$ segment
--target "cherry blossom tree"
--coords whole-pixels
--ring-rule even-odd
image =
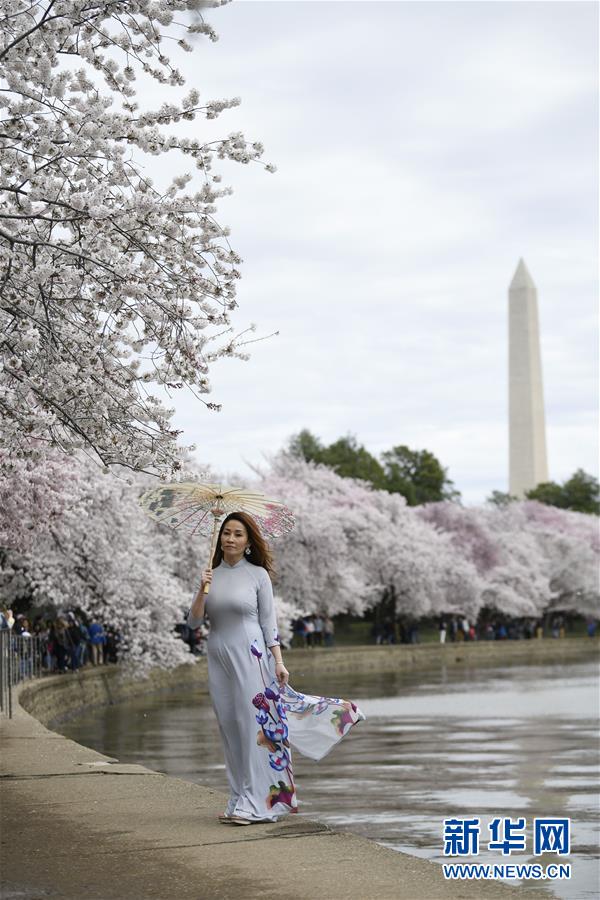
[[[3,473],[0,483],[0,547],[21,552],[29,551],[43,534],[47,534],[50,528],[58,522],[68,506],[76,502],[78,495],[78,475],[75,466],[66,464],[65,459],[57,450],[49,450],[41,460],[34,460],[29,456],[22,458],[13,457],[9,459],[7,451],[0,448],[0,469]]]
[[[586,614],[598,613],[598,581],[599,543],[598,520],[595,516],[554,508],[533,500],[497,506],[470,508],[448,503],[429,504],[418,509],[417,514],[449,534],[455,547],[472,561],[484,580],[483,604],[512,616],[525,615],[537,617],[553,606]]]
[[[365,550],[355,539],[356,533],[350,526],[359,527],[360,513],[372,492],[365,482],[343,478],[324,466],[311,463],[287,453],[281,453],[272,460],[271,468],[260,480],[259,487],[265,494],[282,499],[295,512],[296,526],[293,531],[273,542],[277,575],[277,589],[281,595],[300,606],[305,613],[319,611],[332,615],[341,612],[363,613],[369,596],[378,596],[379,585],[371,582]]]
[[[260,489],[283,500],[296,512],[297,528],[274,546],[280,574],[282,595],[303,605],[306,611],[347,612],[361,615],[385,595],[391,596],[396,613],[417,618],[442,613],[463,613],[473,621],[483,608],[491,608],[510,616],[539,616],[554,606],[587,614],[598,613],[598,522],[595,517],[552,508],[530,501],[513,503],[505,507],[466,508],[451,502],[433,503],[410,509],[399,495],[373,489],[363,481],[340,477],[330,469],[285,452],[272,457],[270,471],[261,474]]]
[[[515,535],[510,527],[506,530],[494,529],[478,508],[466,508],[458,504],[447,502],[425,504],[415,510],[417,516],[435,527],[438,532],[447,535],[457,554],[474,566],[479,576],[479,599],[470,612],[477,614],[481,607],[490,607],[509,615],[538,615],[548,602],[550,595],[548,579],[543,577],[541,553],[529,535]],[[501,510],[494,510],[491,516],[497,524],[501,517]]]
[[[82,453],[67,458],[52,450],[42,464],[22,459],[3,482],[3,495],[11,502],[4,507],[0,520],[3,547],[0,551],[0,589],[4,602],[26,601],[30,607],[53,607],[57,612],[75,608],[112,626],[120,633],[119,661],[141,676],[154,666],[168,668],[190,660],[189,651],[173,630],[182,617],[205,558],[188,538],[148,519],[136,502],[140,492],[155,483],[151,476],[136,474],[132,485],[123,478],[107,477]],[[10,521],[14,514],[28,523],[28,527],[10,532]],[[39,516],[34,511],[38,503],[42,511]]]
[[[59,613],[74,608],[114,627],[122,635],[117,657],[126,669],[141,677],[153,667],[167,668],[196,661],[174,631],[175,622],[181,621],[199,586],[201,570],[208,564],[209,540],[159,525],[144,514],[137,503],[140,494],[155,483],[151,476],[131,472],[129,478],[107,477],[81,452],[67,458],[56,449],[49,449],[43,460],[33,463],[29,458],[13,460],[0,489],[0,593],[4,602],[31,608],[52,608]],[[276,607],[281,636],[287,644],[291,641],[291,620],[304,611],[286,598],[276,595]],[[218,480],[213,472],[184,457],[186,479]]]
[[[395,615],[418,618],[446,613],[464,614],[473,622],[481,610],[492,608],[506,615],[538,617],[552,609],[571,610],[588,615],[598,615],[597,563],[599,554],[598,527],[594,517],[550,507],[528,500],[503,507],[465,508],[447,503],[409,508],[402,496],[371,488],[365,481],[342,478],[329,468],[282,453],[250,485],[286,502],[295,511],[296,530],[272,542],[277,575],[274,585],[279,630],[286,643],[291,640],[290,620],[308,612],[363,614],[386,596]],[[29,458],[15,460],[1,486],[0,502],[0,593],[5,601],[63,610],[77,608],[114,626],[123,637],[118,659],[140,675],[156,666],[168,668],[193,659],[174,631],[198,589],[200,573],[207,563],[208,541],[160,525],[145,516],[137,502],[140,493],[156,482],[150,475],[114,468],[120,477],[106,477],[84,453],[65,456],[56,448],[34,465]],[[181,477],[220,480],[187,458]]]
[[[486,573],[484,588],[482,595],[482,606],[491,608],[507,616],[526,616],[536,618],[544,613],[551,599],[550,581],[545,560],[534,538],[531,534],[498,527],[496,538],[500,562]]]
[[[515,529],[513,521],[505,515],[503,507],[494,507],[487,511],[476,508],[466,508],[454,503],[443,502],[428,504],[415,510],[418,516],[431,524],[439,531],[448,535],[456,552],[473,564],[480,578],[479,608],[488,607],[511,616],[538,616],[548,604],[551,594],[544,558],[534,538],[525,529]]]
[[[561,509],[535,501],[525,501],[517,504],[509,504],[504,510],[501,517],[515,535],[519,535],[535,543],[538,557],[542,557],[545,576],[548,580],[547,609],[571,610],[584,615],[600,615],[599,571],[600,559],[600,534],[598,517],[584,513]],[[530,570],[534,568],[533,551],[526,561]]]
[[[259,486],[265,493],[283,499],[295,512],[297,527],[274,545],[282,595],[301,605],[308,611],[329,613],[350,612],[360,616],[387,592],[393,592],[396,612],[419,617],[447,609],[474,612],[478,607],[479,582],[475,568],[455,552],[450,539],[417,517],[401,495],[374,490],[362,480],[343,478],[328,468],[284,452],[273,458],[270,472],[264,474]]]
[[[465,508],[460,504],[444,501],[425,504],[415,509],[416,515],[421,519],[432,524],[437,530],[448,534],[455,549],[472,562],[480,574],[486,573],[500,562],[499,549],[493,535],[482,519],[477,508]]]
[[[228,243],[228,230],[215,221],[216,201],[229,192],[213,169],[215,160],[259,161],[264,148],[236,131],[216,141],[178,134],[178,126],[202,116],[209,121],[239,103],[239,99],[201,100],[197,88],[153,110],[141,110],[135,98],[138,77],[177,89],[185,80],[167,54],[166,45],[190,52],[195,35],[217,36],[199,12],[209,4],[195,0],[130,0],[90,5],[86,0],[47,0],[36,4],[21,0],[0,0],[3,41],[0,51],[0,73],[4,86],[0,96],[0,278],[2,345],[0,368],[0,407],[4,421],[0,446],[16,455],[40,459],[48,445],[69,454],[84,448],[106,467],[118,465],[168,477],[181,468],[176,432],[170,424],[173,411],[149,391],[153,383],[168,391],[187,387],[209,408],[219,407],[202,399],[210,391],[209,368],[219,356],[247,357],[248,329],[236,334],[231,323],[241,260]],[[140,161],[169,154],[172,172],[186,159],[197,175],[183,171],[164,189],[156,188]]]

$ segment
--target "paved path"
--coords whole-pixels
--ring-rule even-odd
[[[299,814],[286,817],[281,823],[237,827],[218,823],[216,817],[224,808],[225,796],[219,792],[157,773],[138,765],[124,765],[46,729],[19,706],[17,688],[13,720],[2,719],[0,748],[2,900],[205,900],[369,900],[441,900],[548,897],[546,892],[478,881],[471,883],[445,882],[440,865],[387,849],[369,840],[329,828]]]

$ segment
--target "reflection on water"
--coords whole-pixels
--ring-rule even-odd
[[[530,851],[533,817],[572,817],[572,857],[541,857],[542,863],[571,861],[573,873],[572,881],[552,883],[556,896],[574,900],[599,897],[598,828],[600,817],[598,790],[598,673],[594,664],[457,669],[377,675],[293,677],[293,653],[287,659],[293,686],[300,690],[357,700],[367,717],[323,760],[317,763],[294,754],[294,766],[301,813],[343,829],[354,831],[395,849],[441,862],[443,818],[480,816],[482,823],[482,844],[485,848],[488,821],[497,816],[527,819],[528,847]],[[208,695],[188,690],[146,697],[100,711],[60,727],[63,734],[124,762],[137,762],[167,774],[227,790],[218,732]],[[506,856],[483,849],[477,862],[540,862],[526,852]]]

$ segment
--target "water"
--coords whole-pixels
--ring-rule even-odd
[[[571,857],[545,856],[541,862],[571,862],[572,880],[550,884],[555,896],[569,900],[586,900],[599,897],[598,838],[600,817],[599,776],[599,687],[597,666],[589,664],[461,668],[440,666],[438,671],[331,677],[290,678],[296,689],[356,700],[367,717],[323,760],[317,763],[294,754],[294,768],[301,814],[365,836],[394,849],[442,863],[444,817],[481,817],[483,847],[476,861],[522,863],[541,861],[530,854],[533,817],[568,817],[572,818]],[[208,695],[187,689],[138,699],[73,720],[59,728],[64,735],[124,762],[138,762],[154,770],[227,791],[217,726]],[[528,850],[507,856],[486,849],[488,822],[496,816],[527,819]],[[288,665],[293,674],[293,655],[289,654]]]

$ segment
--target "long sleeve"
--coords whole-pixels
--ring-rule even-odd
[[[186,616],[186,624],[190,629],[194,630],[199,627],[203,622],[203,617],[199,618],[195,618],[192,616],[191,607],[190,607]]]
[[[259,585],[257,594],[258,602],[258,613],[259,623],[262,631],[266,646],[271,647],[277,645],[281,645],[278,632],[272,586],[270,578],[266,570],[262,568],[259,578]]]

